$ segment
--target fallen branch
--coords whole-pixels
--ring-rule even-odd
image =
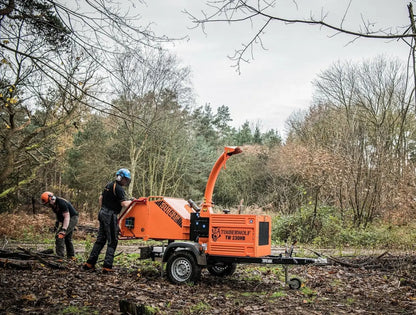
[[[363,258],[356,257],[352,260],[348,260],[328,256],[328,260],[331,260],[337,264],[343,266],[357,268],[376,269],[380,269],[387,270],[405,268],[416,265],[416,257],[411,255],[399,256],[394,256],[387,251],[375,257],[365,257],[364,261]]]
[[[341,265],[342,266],[352,267],[356,268],[360,268],[365,267],[379,260],[388,253],[387,251],[376,257],[371,257],[366,260],[366,261],[358,263],[351,263],[335,258],[331,256],[328,256],[329,259]]]
[[[359,268],[361,267],[360,265],[351,263],[344,261],[341,260],[333,257],[332,256],[328,256],[328,260],[329,259],[333,261],[342,266],[349,267]]]
[[[33,253],[29,250],[23,249],[25,248],[18,247],[18,249],[26,253],[27,254],[32,256],[38,260],[42,263],[52,268],[57,269],[66,269],[66,267],[60,264],[51,262],[43,258],[38,254],[37,253]]]

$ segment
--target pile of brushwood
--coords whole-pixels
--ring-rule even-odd
[[[289,270],[290,274],[303,280],[303,286],[298,290],[291,290],[284,282],[282,267],[278,265],[238,265],[236,272],[231,276],[223,278],[213,277],[204,269],[200,282],[192,285],[172,285],[161,274],[161,270],[143,267],[142,261],[130,261],[129,265],[115,266],[115,271],[110,274],[104,274],[98,269],[94,271],[82,271],[80,262],[58,258],[49,251],[39,252],[17,246],[12,250],[0,250],[0,314],[186,314],[359,314],[414,314],[416,307],[416,255],[412,253],[393,254],[386,252],[378,255],[350,257],[335,257],[329,256],[327,265],[292,266]]]

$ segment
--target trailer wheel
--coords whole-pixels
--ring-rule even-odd
[[[237,266],[235,263],[228,263],[230,264],[222,263],[216,263],[216,264],[208,266],[207,268],[210,274],[215,276],[222,277],[228,276],[232,275],[235,271]]]
[[[301,284],[302,284],[300,279],[296,278],[293,278],[289,280],[288,284],[290,289],[292,289],[297,290],[301,288]]]
[[[175,252],[175,253],[171,255],[167,261],[166,269],[168,278],[170,282],[174,284],[178,284],[198,282],[200,278],[201,274],[201,267],[197,264],[195,259],[193,255],[186,251]]]

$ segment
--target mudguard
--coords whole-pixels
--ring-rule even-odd
[[[202,266],[206,266],[207,264],[207,259],[205,254],[202,248],[201,244],[200,244],[196,242],[190,242],[185,241],[181,242],[173,242],[168,245],[165,250],[162,261],[166,262],[173,253],[179,251],[188,251],[192,253],[195,257],[198,265]]]

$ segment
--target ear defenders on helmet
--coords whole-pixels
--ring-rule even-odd
[[[117,181],[121,181],[124,178],[126,178],[129,183],[131,180],[131,174],[129,170],[124,168],[123,169],[119,169],[116,173],[116,179]]]
[[[52,200],[56,200],[56,196],[51,192],[45,191],[47,192],[42,193],[41,198],[41,203],[43,204],[47,204]]]

